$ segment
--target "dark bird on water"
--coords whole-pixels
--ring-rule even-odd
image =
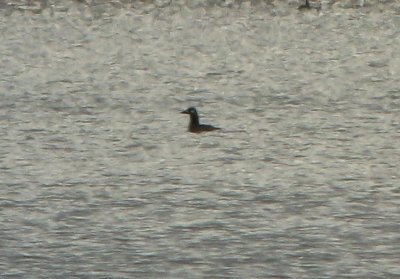
[[[300,10],[311,9],[311,4],[310,6],[309,0],[306,0],[304,4],[299,6],[298,9]]]
[[[319,10],[321,9],[321,4],[320,2],[316,2],[310,3],[310,1],[309,0],[305,0],[304,4],[301,5],[297,8],[301,11],[314,9]]]
[[[188,131],[194,133],[200,133],[210,131],[219,130],[220,128],[215,127],[211,125],[200,124],[199,119],[199,117],[197,111],[195,107],[191,107],[186,110],[181,112],[183,114],[189,114],[190,116],[190,120],[189,124]]]

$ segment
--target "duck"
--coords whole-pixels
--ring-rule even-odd
[[[183,114],[189,114],[190,116],[190,120],[188,128],[188,131],[192,133],[199,133],[218,130],[222,129],[211,125],[200,124],[199,119],[199,117],[197,111],[195,107],[189,107],[189,108],[181,112]]]

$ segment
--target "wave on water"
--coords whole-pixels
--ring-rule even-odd
[[[178,11],[183,8],[193,9],[200,8],[228,8],[237,9],[253,7],[260,8],[265,8],[266,10],[283,9],[296,12],[298,10],[324,10],[357,8],[367,8],[392,9],[400,12],[400,5],[398,1],[378,0],[284,0],[286,1],[278,0],[180,0],[176,1],[168,0],[115,0],[113,1],[105,0],[16,0],[10,0],[12,1],[0,2],[0,11],[7,11],[9,14],[15,11],[28,12],[39,14],[47,9],[58,11],[67,11],[71,6],[80,5],[91,8],[103,10],[105,13],[111,9],[133,9],[137,11],[142,11],[146,13],[165,8],[177,8]]]

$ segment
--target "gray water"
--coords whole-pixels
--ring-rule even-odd
[[[338,1],[324,2],[321,10],[298,12],[294,1],[244,2],[233,1],[128,2],[33,1],[0,4],[0,178],[0,278],[400,278],[400,3],[395,1],[370,1],[364,6]],[[196,135],[187,132],[188,116],[178,113],[190,106],[197,106],[202,122],[222,127],[221,131]]]

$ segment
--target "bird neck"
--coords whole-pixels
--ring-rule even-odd
[[[190,119],[190,125],[191,127],[195,127],[200,125],[199,123],[199,119],[198,115],[192,114],[190,116],[191,121]]]

